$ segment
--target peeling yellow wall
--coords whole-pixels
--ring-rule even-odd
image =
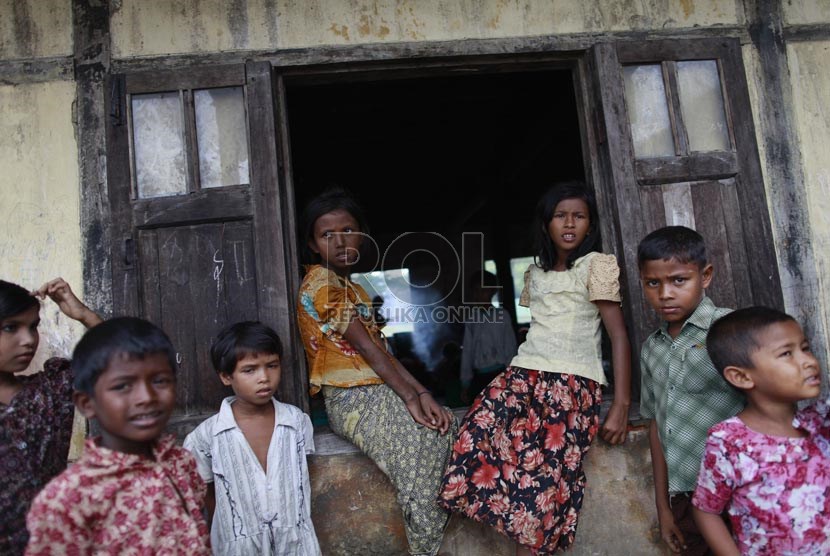
[[[790,25],[803,24],[830,23],[830,1],[826,0],[783,0],[783,10],[785,23]]]
[[[305,46],[477,38],[492,38],[585,32],[663,29],[742,24],[744,20],[742,2],[735,0],[443,0],[180,0],[117,0],[113,3],[111,20],[113,56],[119,58],[179,53],[292,48]]]
[[[787,48],[796,120],[804,178],[808,197],[805,201],[809,213],[814,254],[821,292],[822,307],[820,313],[824,319],[824,328],[828,331],[827,309],[830,305],[830,151],[828,147],[830,143],[830,41],[790,43]]]
[[[72,21],[71,2],[64,0],[0,0],[0,59],[15,59],[19,58],[64,56],[72,54]]]

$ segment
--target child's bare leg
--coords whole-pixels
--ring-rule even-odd
[[[530,549],[522,545],[517,544],[516,549],[516,556],[531,556],[532,554]]]

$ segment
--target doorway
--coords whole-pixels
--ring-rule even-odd
[[[340,80],[321,83],[286,79],[286,100],[294,192],[298,213],[308,200],[332,184],[348,188],[361,202],[367,212],[371,236],[377,243],[381,260],[360,269],[365,283],[383,297],[388,336],[398,356],[415,376],[435,385],[431,373],[441,360],[443,347],[449,342],[461,343],[463,322],[438,322],[404,310],[408,302],[382,289],[384,271],[403,276],[412,284],[433,283],[428,302],[455,308],[463,304],[460,275],[468,277],[482,268],[497,273],[502,288],[497,301],[505,306],[517,333],[530,321],[526,310],[516,310],[524,270],[533,254],[530,225],[537,200],[546,188],[558,181],[586,178],[572,68],[542,70],[423,76]],[[435,240],[434,256],[417,256],[412,249],[425,247]],[[402,241],[402,234],[419,233],[409,241]],[[460,263],[451,261],[453,252],[461,254]]]

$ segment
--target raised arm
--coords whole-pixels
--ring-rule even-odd
[[[44,284],[38,289],[31,293],[41,299],[45,299],[47,296],[55,302],[63,313],[70,318],[80,322],[89,329],[103,321],[101,318],[78,299],[67,282],[59,277]]]
[[[343,335],[346,340],[359,352],[376,373],[404,402],[409,413],[417,423],[445,434],[449,428],[452,417],[432,399],[431,393],[422,386],[403,366],[396,358],[378,346],[372,339],[362,324],[356,320],[352,320]]]
[[[610,338],[612,346],[612,358],[614,373],[614,399],[610,409],[600,432],[601,437],[612,444],[622,444],[626,438],[630,400],[631,377],[630,362],[630,346],[622,312],[619,303],[612,301],[600,301],[595,302],[600,312],[603,324]]]

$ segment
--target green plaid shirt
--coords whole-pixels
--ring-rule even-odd
[[[670,493],[693,491],[696,485],[709,428],[739,412],[745,404],[744,397],[727,383],[713,366],[706,350],[706,336],[712,323],[732,309],[717,308],[709,298],[705,296],[694,312],[687,320],[675,339],[668,334],[666,322],[645,341],[641,354],[641,393],[640,412],[643,417],[656,420],[668,471],[668,488]]]

